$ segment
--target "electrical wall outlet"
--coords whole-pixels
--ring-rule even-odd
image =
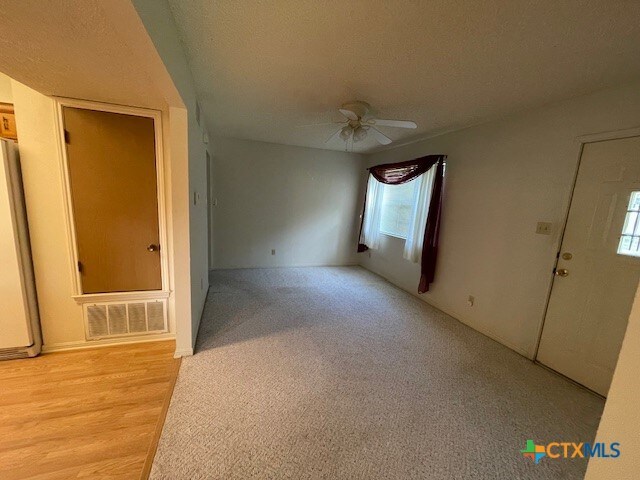
[[[474,306],[475,301],[475,297],[471,295],[469,295],[468,298],[467,303],[470,307]]]
[[[273,249],[272,248],[271,253],[272,256],[276,255],[276,251],[277,250]]]
[[[552,223],[548,222],[538,222],[536,228],[536,234],[547,235],[551,235],[552,231]]]

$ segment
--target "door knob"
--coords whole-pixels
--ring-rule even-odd
[[[556,269],[555,274],[557,276],[563,277],[567,277],[569,275],[569,271],[566,269]]]
[[[159,245],[151,244],[149,246],[148,244],[147,250],[150,252],[159,251],[160,247]]]

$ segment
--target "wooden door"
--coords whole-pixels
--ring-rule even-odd
[[[63,116],[72,202],[80,273],[83,293],[95,293],[158,290],[162,289],[159,235],[154,118],[67,107],[63,107]]]
[[[584,147],[582,157],[561,249],[537,358],[542,363],[597,392],[606,397],[617,360],[640,275],[640,218],[640,137],[587,143]]]

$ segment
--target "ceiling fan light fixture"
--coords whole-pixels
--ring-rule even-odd
[[[359,126],[354,129],[353,135],[353,139],[356,143],[365,139],[367,135],[367,130],[361,126]]]
[[[351,126],[347,125],[341,129],[339,137],[343,140],[346,141],[350,138],[352,131],[352,130]]]

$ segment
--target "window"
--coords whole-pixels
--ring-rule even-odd
[[[381,208],[380,232],[384,234],[405,239],[408,233],[415,201],[415,190],[417,182],[413,180],[407,183],[399,185],[384,185]]]
[[[617,252],[619,254],[640,257],[640,191],[636,191],[631,193],[624,224]]]

